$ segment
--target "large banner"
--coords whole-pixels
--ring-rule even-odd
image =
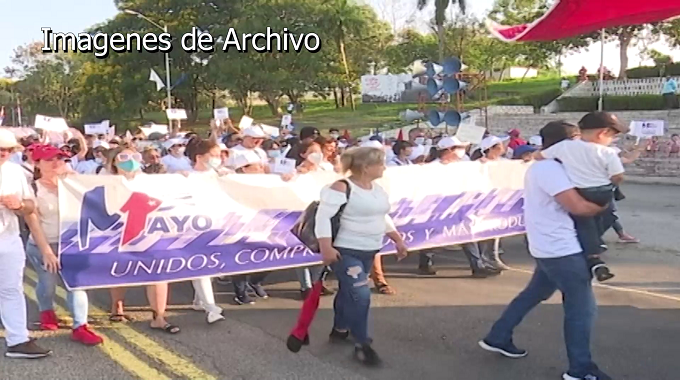
[[[59,182],[60,228],[60,255],[63,279],[69,289],[81,289],[185,280],[203,276],[215,276],[281,269],[321,263],[320,255],[312,253],[288,231],[309,203],[318,198],[321,188],[340,177],[334,173],[317,173],[301,175],[286,183],[278,175],[232,175],[222,176],[197,173],[185,177],[179,174],[140,175],[130,182],[121,176],[72,175]],[[485,163],[468,162],[451,165],[434,164],[389,168],[379,183],[388,191],[392,205],[391,215],[410,250],[417,250],[524,233],[522,186],[527,164],[515,161]],[[386,237],[382,253],[394,253],[393,246]]]

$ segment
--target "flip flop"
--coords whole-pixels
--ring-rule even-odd
[[[396,294],[396,290],[389,285],[387,284],[380,284],[376,286],[378,293],[386,295],[394,295]]]
[[[177,326],[173,325],[169,323],[165,323],[167,324],[163,327],[155,327],[151,326],[151,329],[156,330],[162,330],[167,333],[170,334],[176,334],[180,332],[182,330]]]

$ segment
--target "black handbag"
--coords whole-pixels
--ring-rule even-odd
[[[320,202],[318,201],[314,201],[308,205],[291,229],[291,233],[295,236],[314,253],[320,253],[320,249],[318,240],[315,234],[315,220]],[[341,205],[337,213],[331,218],[332,240],[336,237],[340,227],[340,219],[347,204],[346,202],[345,204]],[[348,202],[351,191],[351,187],[347,180],[344,179],[339,181],[345,183],[346,187],[346,196]]]

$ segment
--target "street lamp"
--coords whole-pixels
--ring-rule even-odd
[[[169,59],[169,55],[166,51],[165,56],[166,79],[167,99],[167,107],[168,109],[172,108],[171,88],[170,63]],[[162,30],[166,33],[168,33],[167,25],[162,26],[140,13],[129,9],[124,9],[124,13],[135,16],[139,18],[143,19]]]

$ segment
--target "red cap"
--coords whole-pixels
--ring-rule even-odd
[[[65,158],[69,158],[72,156],[68,153],[51,145],[38,145],[36,144],[33,149],[33,160],[37,161],[44,160],[50,160],[56,157]]]
[[[519,137],[520,133],[521,132],[517,129],[510,129],[512,130],[508,131],[508,135],[512,136],[510,137],[515,137],[515,138]]]
[[[27,152],[31,152],[35,150],[36,147],[40,146],[40,144],[33,143],[25,148],[25,149]]]

